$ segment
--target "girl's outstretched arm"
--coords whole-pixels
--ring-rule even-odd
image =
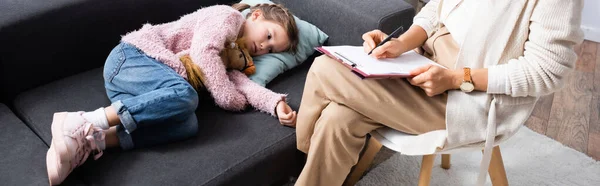
[[[233,81],[237,89],[243,93],[246,97],[249,103],[255,108],[263,112],[271,114],[272,116],[276,116],[275,109],[279,101],[285,101],[287,94],[282,94],[276,93],[251,81],[246,75],[239,71],[235,70],[227,73],[231,81]]]
[[[224,109],[238,111],[244,109],[247,101],[243,94],[237,91],[233,83],[229,79],[226,73],[226,69],[219,54],[223,49],[227,41],[234,41],[237,37],[240,28],[245,20],[240,12],[228,6],[221,5],[211,7],[207,7],[207,14],[212,16],[199,16],[198,21],[194,28],[194,33],[190,50],[190,56],[194,62],[201,68],[205,76],[205,82],[206,87],[214,99],[217,105]]]

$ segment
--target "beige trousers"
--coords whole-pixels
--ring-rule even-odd
[[[307,153],[307,161],[295,185],[308,186],[329,186],[342,185],[351,169],[357,162],[361,151],[366,142],[366,135],[373,130],[383,126],[387,126],[406,133],[419,134],[434,130],[445,129],[445,111],[447,95],[445,94],[432,97],[428,97],[421,88],[412,86],[404,79],[361,79],[338,62],[324,55],[323,55],[315,59],[308,73],[297,119],[297,148],[303,152]]]

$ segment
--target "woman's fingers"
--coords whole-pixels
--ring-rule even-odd
[[[365,35],[363,35],[363,41],[364,39],[363,45],[363,49],[364,47],[365,51],[369,51],[370,50],[376,45],[374,39],[369,36]]]
[[[373,30],[362,35],[363,40],[364,40],[363,44],[363,48],[366,53],[373,52],[369,55],[379,59],[384,58],[391,58],[399,56],[402,52],[401,53],[402,47],[402,43],[398,40],[394,38],[378,47],[376,46],[385,39],[388,35],[384,33],[379,30]]]
[[[403,46],[402,42],[394,38],[382,45],[374,49],[372,55],[377,58],[394,58],[400,56],[403,52]]]
[[[374,30],[367,32],[362,35],[362,39],[364,40],[363,45],[364,50],[365,48],[365,52],[368,52],[372,50],[377,44],[377,43],[381,42],[381,40],[387,36],[386,34],[379,30]]]
[[[370,55],[375,57],[378,58],[384,58],[385,56],[386,51],[384,47],[384,45],[387,45],[387,43],[383,45],[374,49]]]
[[[362,39],[364,40],[363,46],[367,48],[365,49],[371,49],[376,45],[375,41],[373,37],[373,35],[374,34],[370,33],[374,31],[369,31],[371,32],[368,32],[362,35]]]
[[[376,57],[377,58],[384,58],[391,57],[391,51],[393,48],[394,47],[392,42],[386,42],[386,43],[374,49],[371,55]]]
[[[415,69],[409,72],[411,76],[417,76],[425,72],[430,69],[432,65],[424,65],[426,66],[422,66]]]
[[[426,83],[426,78],[424,74],[420,74],[416,76],[408,79],[409,83],[413,84],[411,85],[419,86],[423,84],[425,81]]]
[[[425,65],[427,66],[420,67],[410,72],[411,75],[415,75],[413,76],[415,77],[407,78],[410,84],[411,83],[412,85],[419,86],[425,82],[430,80],[431,78],[431,77],[430,73],[424,73],[427,72],[431,67],[431,65]]]
[[[370,52],[372,48],[368,42],[366,41],[364,41],[363,44],[363,49],[365,53],[366,53]]]

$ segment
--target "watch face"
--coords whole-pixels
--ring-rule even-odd
[[[472,83],[468,82],[464,82],[460,85],[460,89],[464,92],[470,92],[474,90],[474,85]]]

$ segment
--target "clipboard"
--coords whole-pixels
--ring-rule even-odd
[[[315,49],[320,52],[341,63],[362,79],[371,78],[403,78],[411,76],[409,72],[420,67],[431,64],[446,68],[423,56],[411,50],[403,54],[396,58],[380,59],[373,58],[365,53],[362,46],[356,46],[342,45],[340,46],[326,46],[316,47]]]

